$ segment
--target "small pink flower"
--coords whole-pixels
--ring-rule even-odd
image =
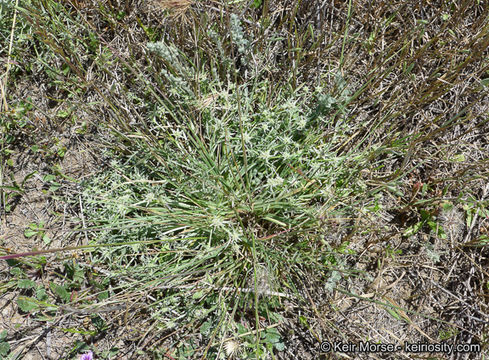
[[[80,359],[81,360],[93,360],[93,353],[94,352],[91,351],[87,352],[88,353],[82,355]]]

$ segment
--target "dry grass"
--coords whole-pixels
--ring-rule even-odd
[[[187,22],[188,20],[187,13],[195,1],[191,0],[156,0],[155,3],[156,6],[169,11],[170,15],[177,20]]]

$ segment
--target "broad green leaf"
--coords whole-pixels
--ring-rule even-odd
[[[404,236],[409,237],[417,233],[422,228],[423,224],[423,222],[419,222],[407,228],[404,232]]]
[[[8,342],[0,342],[0,355],[3,357],[8,355],[10,351],[10,346]]]
[[[17,303],[20,309],[24,312],[30,312],[34,311],[39,310],[39,306],[36,301],[30,298],[26,297],[20,297],[17,299]]]
[[[70,299],[70,293],[66,290],[64,286],[59,285],[52,283],[51,282],[50,286],[53,292],[64,302],[68,302]]]
[[[269,329],[266,333],[266,340],[271,343],[277,343],[279,342],[281,337],[280,336],[279,332],[274,328],[273,329]],[[274,330],[276,331],[273,331]]]
[[[45,233],[42,238],[42,239],[46,245],[49,245],[51,242],[51,240]]]
[[[109,298],[109,292],[107,291],[104,291],[100,292],[100,293],[97,298],[99,299],[97,300],[104,300]]]
[[[466,159],[464,155],[465,154],[458,154],[454,155],[451,159],[452,162],[464,162]]]
[[[27,239],[28,238],[32,237],[38,234],[38,231],[37,230],[27,229],[24,231],[24,235]]]
[[[21,269],[18,267],[14,267],[10,269],[10,273],[14,276],[21,276],[25,275],[25,274],[22,269]]]
[[[44,287],[40,286],[36,291],[36,297],[38,300],[43,301],[47,299],[47,293]]]
[[[198,291],[192,295],[192,299],[196,300],[202,298],[204,295],[204,291],[200,290],[202,291]]]
[[[80,330],[76,328],[61,328],[61,330],[68,333],[79,334],[84,335],[93,336],[97,334],[97,331],[90,331]]]
[[[280,351],[284,351],[285,347],[285,344],[281,342],[277,342],[273,344],[276,349],[276,350]]]
[[[239,334],[243,334],[249,331],[241,324],[239,323],[235,324],[237,325],[238,331]]]
[[[18,280],[17,286],[22,289],[28,289],[33,288],[37,285],[36,284],[34,281],[27,279],[22,279]]]

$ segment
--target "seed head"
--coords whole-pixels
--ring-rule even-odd
[[[233,358],[238,352],[240,344],[237,341],[233,340],[229,340],[224,343],[224,347],[226,354],[229,358]]]

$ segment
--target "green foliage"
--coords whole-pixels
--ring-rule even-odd
[[[17,306],[18,304],[20,310],[27,313],[38,311],[40,308],[37,302],[33,299],[26,297],[19,297],[17,300]]]
[[[50,283],[50,288],[53,292],[61,301],[65,303],[69,302],[70,298],[70,294],[66,288],[65,286],[56,284],[54,283]]]
[[[71,286],[75,288],[80,288],[83,282],[85,281],[86,277],[84,269],[79,266],[76,262],[70,261],[64,262],[65,272],[67,276],[71,281],[72,282]]]
[[[45,224],[42,220],[39,224],[31,223],[28,227],[24,232],[24,235],[26,238],[37,237],[43,240],[46,245],[50,244],[51,240],[47,235],[45,232],[45,227],[44,229]]]
[[[452,327],[448,327],[444,329],[440,329],[439,334],[439,339],[442,341],[446,341],[455,337],[459,332],[456,328]]]
[[[10,345],[6,340],[8,334],[6,330],[2,330],[0,333],[0,356],[5,357],[10,353]]]
[[[18,282],[17,286],[22,289],[28,289],[36,287],[36,283],[34,281],[27,279],[19,279]]]
[[[447,236],[443,228],[439,223],[436,216],[434,215],[433,211],[425,210],[420,210],[421,220],[410,226],[410,227],[406,228],[403,234],[404,236],[409,237],[414,235],[417,233],[425,226],[437,237],[441,239],[446,239]]]
[[[96,314],[92,314],[94,315],[91,315],[91,322],[98,332],[102,332],[108,329],[108,326],[105,320],[100,316]]]

